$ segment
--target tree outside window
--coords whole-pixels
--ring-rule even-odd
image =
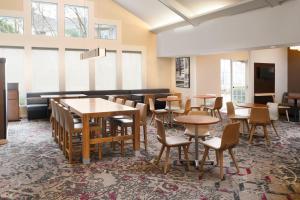
[[[69,5],[65,5],[65,36],[68,37],[80,37],[84,38],[87,37],[88,31],[88,8],[86,7]]]
[[[8,33],[23,34],[23,18],[19,17],[18,17],[0,16],[0,32],[4,33]]]

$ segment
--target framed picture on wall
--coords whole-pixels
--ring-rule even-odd
[[[190,88],[190,57],[178,57],[180,58],[176,58],[176,87],[185,88]]]

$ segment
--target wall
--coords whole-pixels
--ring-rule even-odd
[[[259,48],[268,48],[274,45],[284,45],[300,43],[300,28],[299,24],[300,14],[299,10],[300,6],[300,0],[295,0],[293,1],[288,1],[282,5],[271,8],[266,8],[231,16],[221,18],[205,22],[194,28],[183,30],[172,30],[164,32],[158,34],[158,55],[164,57],[190,55],[197,55],[230,51]]]
[[[300,93],[300,51],[292,50],[288,50],[288,92],[293,92]]]
[[[249,76],[250,80],[254,80],[254,63],[275,63],[275,96],[276,102],[281,102],[283,93],[288,91],[287,90],[287,83],[288,77],[287,72],[288,74],[287,65],[287,48],[278,48],[274,49],[270,49],[251,51],[250,54],[250,72]],[[254,92],[254,85],[252,81],[249,87],[249,91],[251,95],[253,102]]]

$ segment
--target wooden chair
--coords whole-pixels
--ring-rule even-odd
[[[176,115],[187,115],[191,110],[191,100],[192,99],[188,98],[186,100],[184,109],[179,110],[175,110],[173,113]]]
[[[166,111],[168,110],[162,109],[155,109],[155,107],[154,102],[152,98],[149,98],[149,106],[150,110],[152,113],[150,124],[151,125],[154,119],[160,117],[158,116],[162,116],[162,120],[164,123],[164,118],[165,114],[169,113]]]
[[[222,108],[223,104],[223,97],[216,97],[215,101],[213,106],[208,106],[204,107],[204,110],[207,110],[211,112],[212,116],[217,117],[217,113],[216,115],[217,112],[221,121],[222,119],[222,115],[221,117],[220,109]]]
[[[232,102],[228,102],[226,103],[227,109],[227,115],[230,120],[232,123],[237,122],[241,122],[242,124],[246,124],[246,126],[249,133],[250,130],[248,122],[249,116],[245,116],[237,115],[235,114],[235,110],[234,106]]]
[[[275,127],[274,122],[279,120],[279,113],[278,108],[279,110],[278,106],[279,107],[277,103],[269,103],[271,102],[267,103],[268,109],[269,111],[271,124],[277,136],[279,137],[278,133]]]
[[[200,125],[202,126],[198,126],[198,137],[204,141],[206,137],[210,136],[209,127],[209,125]],[[188,136],[190,142],[194,137],[195,139],[195,127],[192,125],[185,125],[186,130],[185,128],[184,134]],[[191,111],[187,114],[190,115],[208,115],[210,114],[206,111]]]
[[[185,159],[187,162],[187,167],[189,170],[189,160],[188,153],[189,145],[192,143],[184,138],[176,136],[166,136],[166,135],[163,123],[162,121],[156,118],[157,130],[157,138],[158,140],[162,145],[156,164],[159,164],[160,160],[165,148],[166,148],[166,158],[163,170],[166,175],[167,171],[169,159],[170,149],[172,147],[177,147],[179,152],[181,152],[181,148],[183,148],[185,157]]]
[[[115,102],[115,97],[113,96],[108,96],[108,101]]]
[[[63,112],[64,107],[60,104],[57,104],[57,109],[59,116],[59,125],[58,130],[59,138],[58,142],[59,140],[59,146],[62,151],[63,151],[63,152],[65,156],[65,116]]]
[[[171,105],[171,109],[169,109],[169,103],[167,101],[166,104],[165,110],[170,110],[172,111],[181,110],[181,100],[179,101],[172,101],[170,104]],[[180,98],[177,96],[173,95],[171,96],[167,96],[167,98]]]
[[[267,144],[270,144],[269,137],[267,129],[267,125],[269,125],[271,124],[270,117],[269,113],[268,108],[260,107],[255,107],[251,109],[250,117],[249,122],[250,126],[251,124],[249,143],[252,144],[253,142],[253,137],[255,130],[257,126],[262,126],[263,128],[264,134],[266,141]]]
[[[135,102],[131,100],[126,100],[124,105],[126,106],[133,107],[134,107]]]
[[[136,107],[140,112],[140,126],[142,126],[143,127],[144,141],[145,150],[147,151],[147,124],[146,120],[147,116],[147,105],[142,103],[138,103],[137,102]],[[119,126],[121,129],[121,135],[123,136],[128,134],[128,132],[127,128],[133,126],[133,119],[129,117],[125,118],[117,119],[115,119],[113,123],[114,124],[113,133],[115,136],[118,128]],[[124,154],[124,145],[125,145],[124,141],[121,141],[121,152],[123,156]]]
[[[54,112],[56,112],[55,107],[55,102],[52,98],[50,101],[51,109],[52,110],[50,118],[52,133],[52,137],[55,138],[56,126],[56,122],[57,124],[55,117],[56,113]]]
[[[122,104],[122,106],[125,102],[125,100],[121,98],[117,98],[115,102],[115,103]]]
[[[207,155],[208,157],[209,149],[211,148],[215,150],[216,154],[217,165],[221,164],[220,165],[220,179],[222,180],[224,176],[223,167],[223,152],[228,149],[229,152],[237,170],[237,173],[239,173],[239,168],[235,158],[232,150],[239,142],[239,134],[240,136],[239,130],[240,124],[238,123],[232,123],[234,124],[229,124],[225,126],[223,133],[222,138],[216,137],[213,138],[205,141],[199,141],[204,145],[205,149],[202,161],[200,168],[201,171],[203,171],[203,166],[205,162]]]

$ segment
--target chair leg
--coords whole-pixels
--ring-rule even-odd
[[[144,139],[144,143],[145,151],[147,151],[147,127],[145,123],[143,126]]]
[[[203,156],[201,164],[199,169],[201,170],[199,171],[203,171],[203,167],[207,156],[209,151],[209,147],[205,146],[205,150]]]
[[[237,170],[237,173],[239,173],[239,168],[234,155],[232,150],[230,147],[229,152],[234,163]]]
[[[250,131],[249,124],[247,119],[244,120],[244,121],[246,125],[248,132],[249,134]]]
[[[165,148],[165,145],[162,145],[158,158],[156,162],[157,166],[158,165],[160,160]]]
[[[100,142],[98,145],[98,157],[100,161],[102,158],[102,145]]]
[[[221,121],[222,121],[222,117],[219,109],[217,109],[217,111]]]
[[[255,131],[256,127],[257,126],[253,125],[251,127],[250,134],[249,143],[252,144],[253,142],[253,135]]]
[[[73,150],[72,137],[72,133],[69,133],[69,156],[68,154],[69,159],[69,163],[72,163],[73,156],[72,153],[73,155]]]
[[[270,141],[268,133],[267,128],[266,126],[263,126],[264,133],[267,145],[270,145]]]
[[[166,175],[167,171],[169,160],[170,147],[167,147],[166,153],[166,157],[164,167],[164,172]]]
[[[221,149],[219,152],[220,167],[220,179],[222,180],[224,176],[223,165],[223,152]]]
[[[181,161],[181,146],[178,146],[178,151],[179,161]]]
[[[124,146],[124,140],[121,140],[121,155],[124,156],[125,155]],[[127,129],[126,127],[122,127],[122,132],[121,134],[123,137]]]
[[[153,112],[152,114],[150,123],[150,127],[151,126],[155,117],[155,114]]]
[[[278,133],[274,125],[274,121],[271,121],[271,124],[277,136],[278,137],[279,137]]]
[[[215,151],[216,155],[216,159],[217,165],[215,166],[219,166],[219,154],[218,150]]]
[[[287,121],[290,122],[288,110],[286,108],[286,113]]]
[[[188,147],[190,146],[187,145],[185,146],[183,146],[185,159],[187,163],[187,168],[189,171],[190,167],[188,153]]]

